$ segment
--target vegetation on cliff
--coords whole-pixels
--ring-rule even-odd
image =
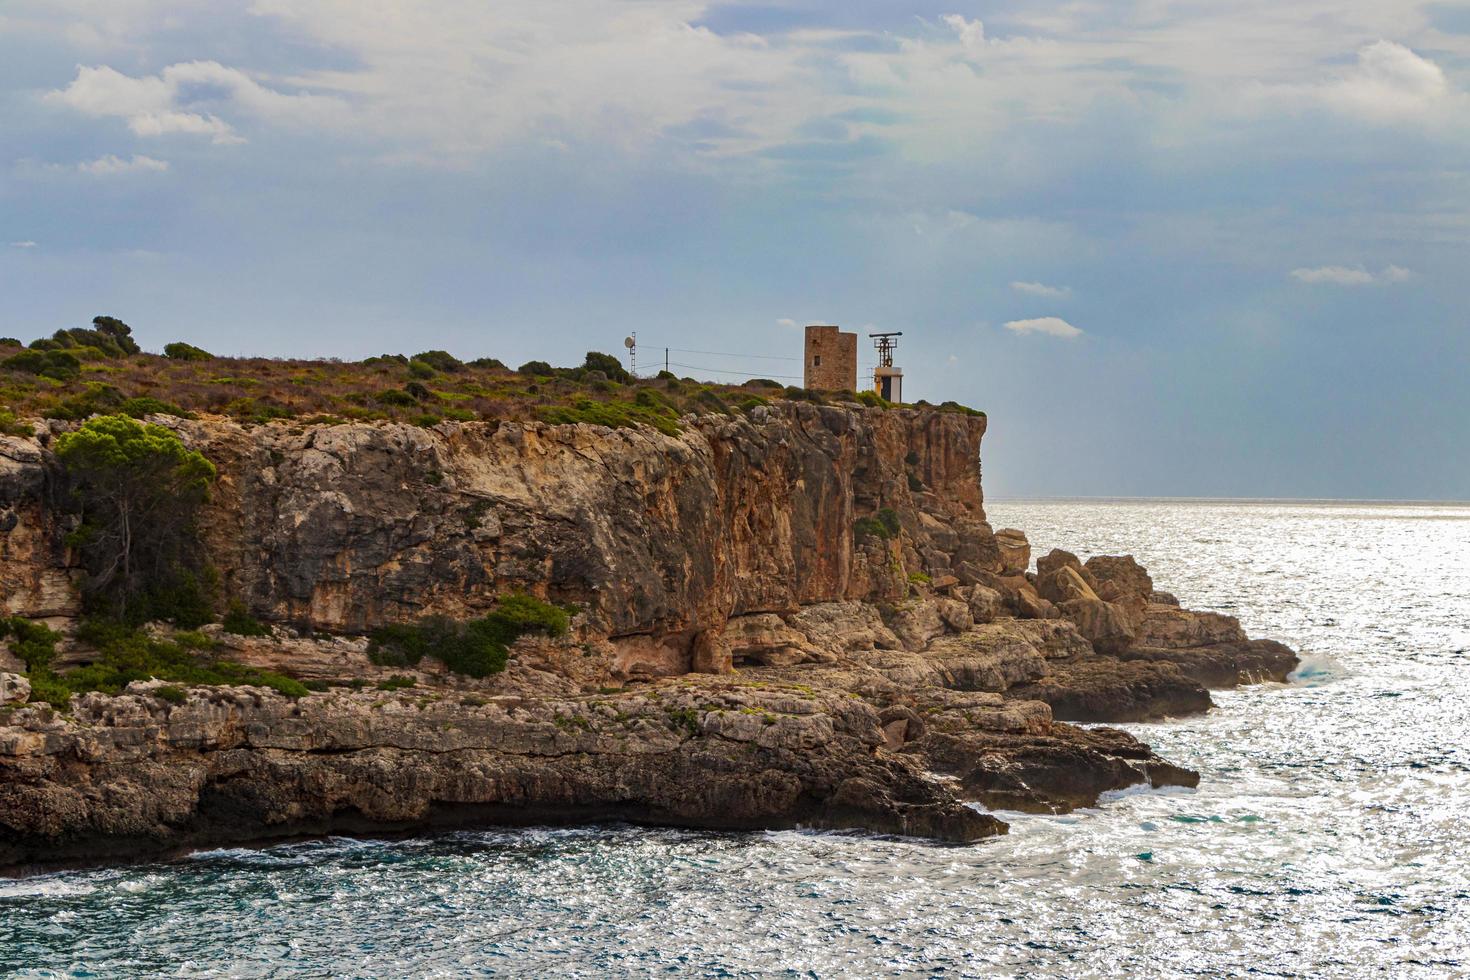
[[[31,688],[31,699],[64,708],[72,695],[95,691],[116,695],[134,681],[154,679],[194,685],[253,685],[269,688],[289,697],[305,696],[309,690],[299,682],[278,673],[251,668],[215,656],[215,643],[203,634],[182,631],[166,639],[113,623],[93,620],[82,625],[77,634],[79,640],[96,648],[99,656],[90,664],[67,671],[56,670],[57,645],[63,635],[43,625],[18,617],[0,618],[0,639],[12,636],[11,651],[25,664]]]
[[[52,418],[79,421],[99,413],[131,416],[217,414],[251,424],[291,418],[321,424],[387,419],[432,426],[438,422],[533,418],[553,423],[587,422],[615,427],[645,425],[673,435],[683,415],[748,412],[776,397],[820,403],[858,402],[871,407],[890,407],[873,392],[814,392],[758,378],[736,385],[705,383],[663,372],[654,378],[634,378],[614,355],[591,351],[580,366],[559,369],[544,361],[529,361],[513,372],[494,357],[465,361],[444,350],[427,350],[414,355],[388,354],[357,361],[219,357],[182,340],[166,345],[162,356],[140,352],[127,323],[99,316],[91,329],[62,330],[23,347],[11,338],[0,339],[0,431],[28,431],[19,418]],[[948,401],[937,410],[980,414]]]
[[[77,551],[86,574],[83,590],[91,613],[134,623],[162,617],[188,626],[210,621],[209,604],[201,586],[202,562],[195,525],[196,510],[205,500],[216,469],[203,455],[184,446],[175,433],[157,425],[145,425],[124,415],[94,417],[75,430],[57,438],[54,450],[66,476],[65,500],[77,510],[81,523],[66,542]]]
[[[416,666],[427,656],[434,656],[456,673],[473,677],[485,677],[503,671],[508,660],[509,646],[522,636],[533,632],[557,638],[567,632],[569,621],[568,611],[525,594],[512,594],[501,598],[493,612],[482,618],[461,622],[440,616],[426,617],[415,623],[390,624],[373,633],[368,656],[381,666]]]

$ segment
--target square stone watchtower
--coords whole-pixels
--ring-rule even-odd
[[[857,333],[841,332],[836,325],[813,325],[805,327],[804,385],[807,389],[825,391],[857,390]]]

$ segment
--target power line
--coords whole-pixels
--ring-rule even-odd
[[[687,369],[712,373],[720,373],[738,375],[742,375],[746,377],[756,377],[752,372],[733,369],[723,369],[685,363],[670,361],[669,365]],[[800,376],[775,374],[764,376],[772,379],[803,380]]]
[[[791,356],[763,355],[740,352],[718,352],[667,347],[656,343],[646,343],[641,344],[646,348],[662,348],[668,351],[682,353],[691,353],[714,356],[724,356],[744,358],[789,361],[800,361],[804,358]]]

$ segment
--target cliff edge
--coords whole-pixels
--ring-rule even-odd
[[[73,695],[63,707],[31,702],[22,659],[0,646],[0,866],[38,864],[308,833],[404,830],[441,824],[615,819],[725,828],[812,826],[967,840],[1005,831],[1003,821],[972,806],[1050,811],[1093,804],[1101,793],[1139,783],[1192,785],[1198,778],[1123,732],[1072,723],[1130,721],[1208,709],[1207,687],[1285,677],[1296,657],[1278,643],[1248,639],[1232,617],[1183,610],[1132,558],[1051,553],[1032,563],[1024,533],[993,530],[985,518],[979,463],[986,418],[967,412],[774,402],[738,415],[685,416],[676,432],[529,421],[311,424],[155,417],[219,470],[198,524],[219,592],[270,625],[257,637],[208,626],[190,642],[213,657],[290,676],[316,689],[298,698],[261,688],[133,682],[120,692]],[[67,424],[53,421],[33,438],[0,435],[0,612],[61,627],[60,667],[81,667],[99,655],[68,628],[81,611],[69,512],[56,501],[52,440]],[[414,664],[384,664],[369,634],[425,617],[468,622],[522,593],[571,611],[566,635],[519,638],[504,670],[479,679],[454,673],[431,654]]]

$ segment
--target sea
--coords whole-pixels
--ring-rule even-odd
[[[1026,529],[1038,555],[1059,546],[1082,555],[1131,553],[1188,606],[1235,614],[1252,635],[1277,638],[1300,650],[1303,664],[1288,682],[1218,692],[1208,715],[1124,726],[1172,760],[1202,772],[1198,790],[1126,790],[1070,815],[1004,814],[1010,835],[965,847],[848,833],[711,833],[614,825],[463,832],[396,840],[333,838],[255,849],[206,850],[177,860],[0,880],[0,975],[24,977],[1235,977],[1449,977],[1470,975],[1470,504],[1168,500],[1003,500],[987,504],[993,526]]]

